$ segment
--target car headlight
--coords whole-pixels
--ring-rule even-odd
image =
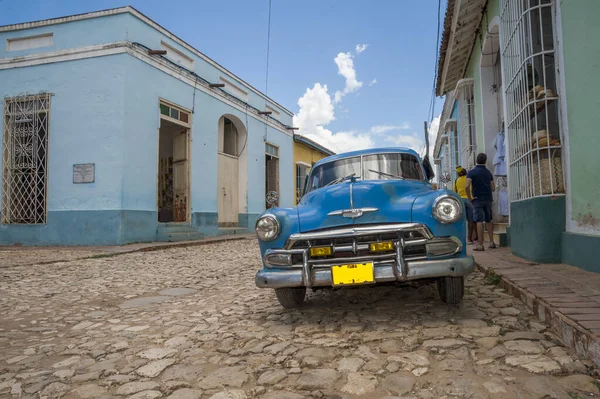
[[[258,238],[264,241],[271,241],[275,239],[279,234],[280,228],[279,223],[276,217],[270,213],[259,218],[256,223],[255,228]]]
[[[463,207],[461,203],[457,199],[453,197],[448,195],[438,197],[434,202],[432,212],[435,219],[442,223],[448,224],[457,222],[462,218],[463,214]]]

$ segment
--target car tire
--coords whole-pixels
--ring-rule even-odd
[[[464,294],[464,277],[444,277],[437,280],[437,286],[439,295],[442,301],[448,304],[458,304],[462,301]]]
[[[298,308],[304,301],[306,293],[306,287],[294,287],[292,288],[283,288],[275,289],[275,293],[278,300],[281,306],[287,309]]]

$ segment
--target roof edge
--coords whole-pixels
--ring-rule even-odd
[[[304,136],[298,134],[294,134],[294,141],[302,143],[311,147],[326,154],[327,156],[336,155],[336,153],[316,142]]]
[[[447,6],[444,19],[444,29],[442,35],[442,39],[440,45],[437,76],[436,89],[436,95],[441,96],[442,77],[446,59],[446,54],[452,33],[452,29],[456,0],[448,0]]]
[[[251,90],[267,101],[280,108],[289,116],[293,117],[294,113],[274,100],[239,77],[217,62],[200,51],[135,8],[130,5],[120,7],[77,14],[54,18],[0,26],[0,33],[41,27],[65,23],[109,16],[127,13],[131,14],[143,22],[156,29],[186,49],[228,75],[245,85]]]

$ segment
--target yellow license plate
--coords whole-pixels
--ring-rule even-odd
[[[332,275],[333,285],[348,285],[370,283],[374,282],[374,270],[372,261],[371,262],[363,263],[332,266]]]

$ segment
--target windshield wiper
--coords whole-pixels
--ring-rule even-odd
[[[377,171],[375,170],[369,169],[370,172],[377,173],[377,174],[386,176],[403,180],[405,179],[404,177],[392,174],[386,173],[381,171]]]
[[[343,182],[344,181],[354,177],[356,174],[357,173],[352,173],[352,174],[342,177],[341,177],[330,182],[323,187],[325,187]]]

